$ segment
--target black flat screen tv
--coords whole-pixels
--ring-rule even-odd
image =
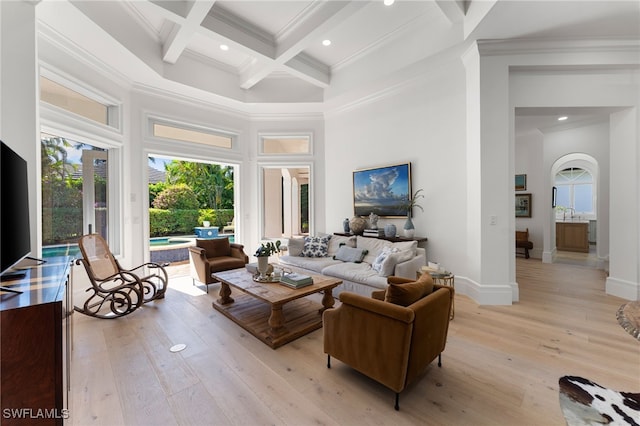
[[[4,143],[0,141],[1,146],[0,159],[0,238],[1,242],[0,261],[0,275],[8,275],[4,273],[29,254],[31,250],[29,211],[28,180],[27,162]]]

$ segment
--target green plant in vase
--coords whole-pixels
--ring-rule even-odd
[[[413,208],[415,207],[419,208],[423,213],[424,211],[423,207],[418,203],[419,198],[424,198],[424,195],[422,194],[423,190],[419,189],[420,190],[415,191],[412,196],[403,202],[400,206],[406,213],[407,219],[403,227],[404,235],[409,238],[413,237],[415,232],[415,228],[412,219]]]
[[[269,265],[268,260],[271,255],[276,254],[280,252],[281,240],[274,241],[276,242],[271,241],[264,243],[260,245],[254,254],[254,256],[258,258],[258,265],[257,269],[260,274],[259,277],[260,280],[265,280],[268,278],[267,275],[269,269]]]

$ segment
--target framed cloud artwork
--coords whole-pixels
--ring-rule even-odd
[[[406,217],[406,211],[402,206],[411,195],[411,163],[400,164],[353,171],[354,215],[359,216],[367,216],[371,213],[386,217]]]

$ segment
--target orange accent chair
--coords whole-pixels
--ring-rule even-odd
[[[338,308],[327,310],[323,313],[324,351],[327,355],[327,367],[331,368],[331,356],[396,392],[395,409],[399,411],[399,393],[414,380],[420,377],[429,364],[437,357],[441,367],[441,354],[445,348],[454,294],[454,290],[451,286],[434,285],[429,274],[423,274],[417,281],[393,276],[388,278],[389,287],[385,290],[373,292],[371,298],[349,292],[342,292],[340,296],[341,304]],[[389,290],[392,286],[412,295],[408,299],[403,295],[390,297]],[[426,282],[426,289],[415,292],[416,286],[421,280]],[[412,287],[407,290],[402,287]]]
[[[191,275],[193,279],[193,284],[198,281],[206,285],[207,294],[208,292],[208,285],[217,281],[212,277],[212,273],[244,267],[248,262],[248,257],[244,252],[244,246],[240,244],[230,243],[228,238],[215,238],[211,239],[196,239],[196,246],[189,247],[190,263]]]

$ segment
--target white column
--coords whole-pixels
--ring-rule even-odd
[[[510,131],[513,112],[509,102],[509,74],[507,64],[501,59],[490,56],[483,58],[477,45],[473,45],[463,56],[467,75],[467,222],[468,231],[467,254],[470,265],[470,285],[467,290],[473,298],[481,304],[510,304],[518,299],[518,288],[515,282],[514,235],[515,227],[513,185],[513,149],[510,145]]]
[[[35,2],[17,1],[0,1],[0,138],[17,153],[28,162],[28,170],[31,240],[31,255],[39,256],[41,252],[41,188],[39,115],[38,110],[39,96]]]
[[[640,284],[640,268],[639,264],[640,254],[638,242],[640,238],[640,217],[638,188],[639,184],[638,143],[638,113],[637,108],[630,108],[611,115],[610,138],[610,232],[612,236],[625,236],[621,238],[610,238],[610,247],[609,275],[606,280],[606,293],[630,300],[638,300]]]

